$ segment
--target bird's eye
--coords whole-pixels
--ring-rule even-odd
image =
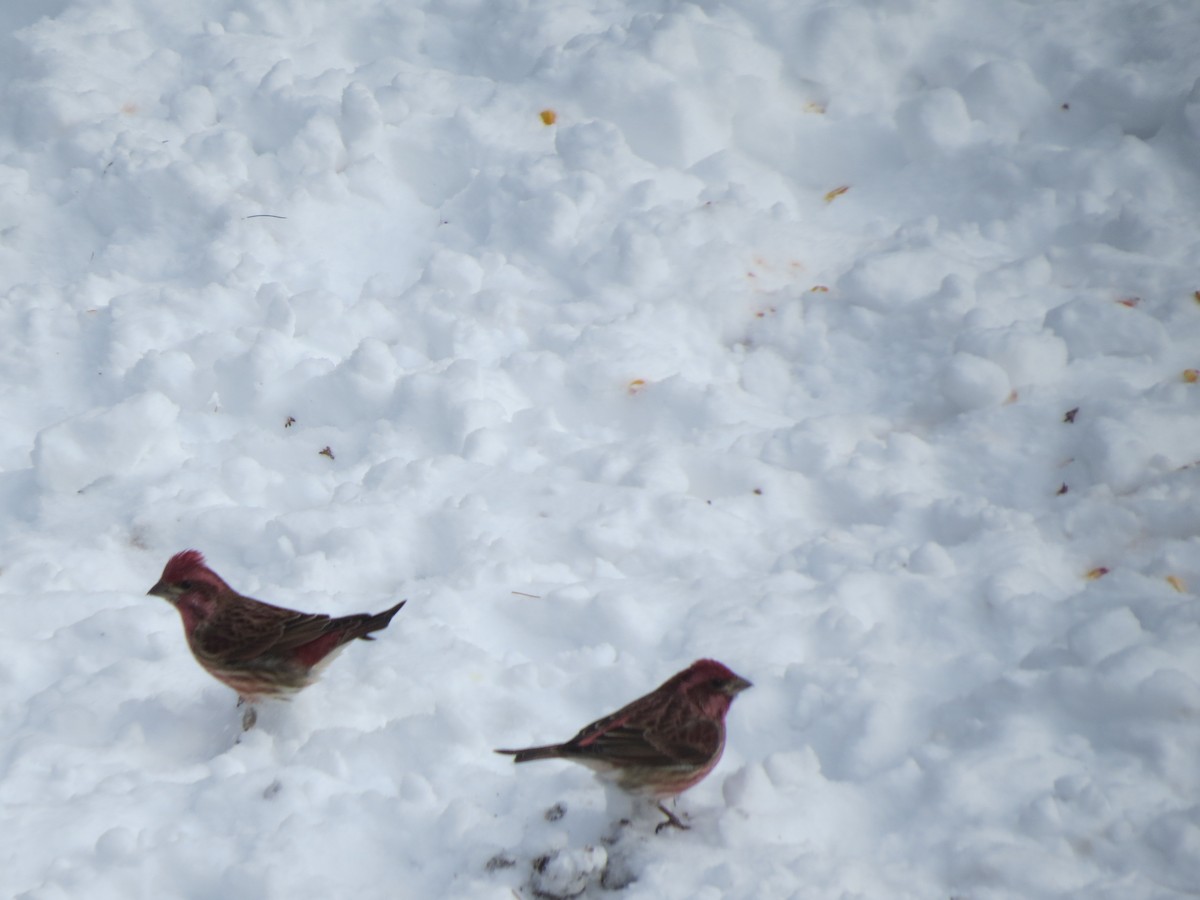
[[[185,590],[191,590],[195,587],[195,583],[190,580],[184,580],[179,582],[179,587]]]

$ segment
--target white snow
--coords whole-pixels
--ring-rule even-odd
[[[1200,127],[1200,19],[1193,0],[846,0],[642,1],[7,0],[0,21],[0,896],[20,898],[601,898],[1166,898],[1200,891],[1200,381]],[[692,830],[614,829],[622,808],[584,768],[550,761],[518,768],[492,748],[563,739],[702,656],[714,656],[756,683],[732,707],[725,760],[677,804]],[[410,601],[376,643],[353,645],[294,703],[268,705],[243,737],[233,695],[190,658],[175,611],[146,593],[172,553],[194,546],[243,593],[306,610],[350,614]]]

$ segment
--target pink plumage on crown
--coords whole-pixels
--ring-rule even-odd
[[[695,661],[687,670],[694,677],[716,677],[731,678],[736,677],[734,673],[723,664],[715,660],[706,658]]]
[[[163,573],[163,580],[169,582],[176,582],[182,580],[197,569],[205,567],[205,558],[201,552],[193,549],[189,549],[175,554],[168,562]]]

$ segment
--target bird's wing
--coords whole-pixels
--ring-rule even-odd
[[[246,598],[243,602],[224,607],[209,622],[203,634],[197,636],[201,648],[206,654],[215,655],[228,662],[244,662],[268,653],[285,652],[317,639],[327,632],[330,619],[327,615],[301,613]]]
[[[602,759],[618,764],[662,766],[701,764],[711,758],[721,745],[722,738],[719,725],[711,720],[676,721],[669,708],[661,716],[644,716],[636,701],[629,706],[586,727],[562,748],[571,756]]]
[[[281,633],[278,639],[272,646],[272,650],[284,651],[298,648],[326,635],[338,628],[337,622],[326,614],[314,614],[295,613],[281,622]]]

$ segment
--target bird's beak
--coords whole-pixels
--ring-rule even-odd
[[[727,694],[732,697],[753,686],[752,682],[744,678],[737,676],[726,684],[724,689]]]
[[[178,591],[160,580],[147,593],[148,596],[156,596],[169,601],[173,603]]]

